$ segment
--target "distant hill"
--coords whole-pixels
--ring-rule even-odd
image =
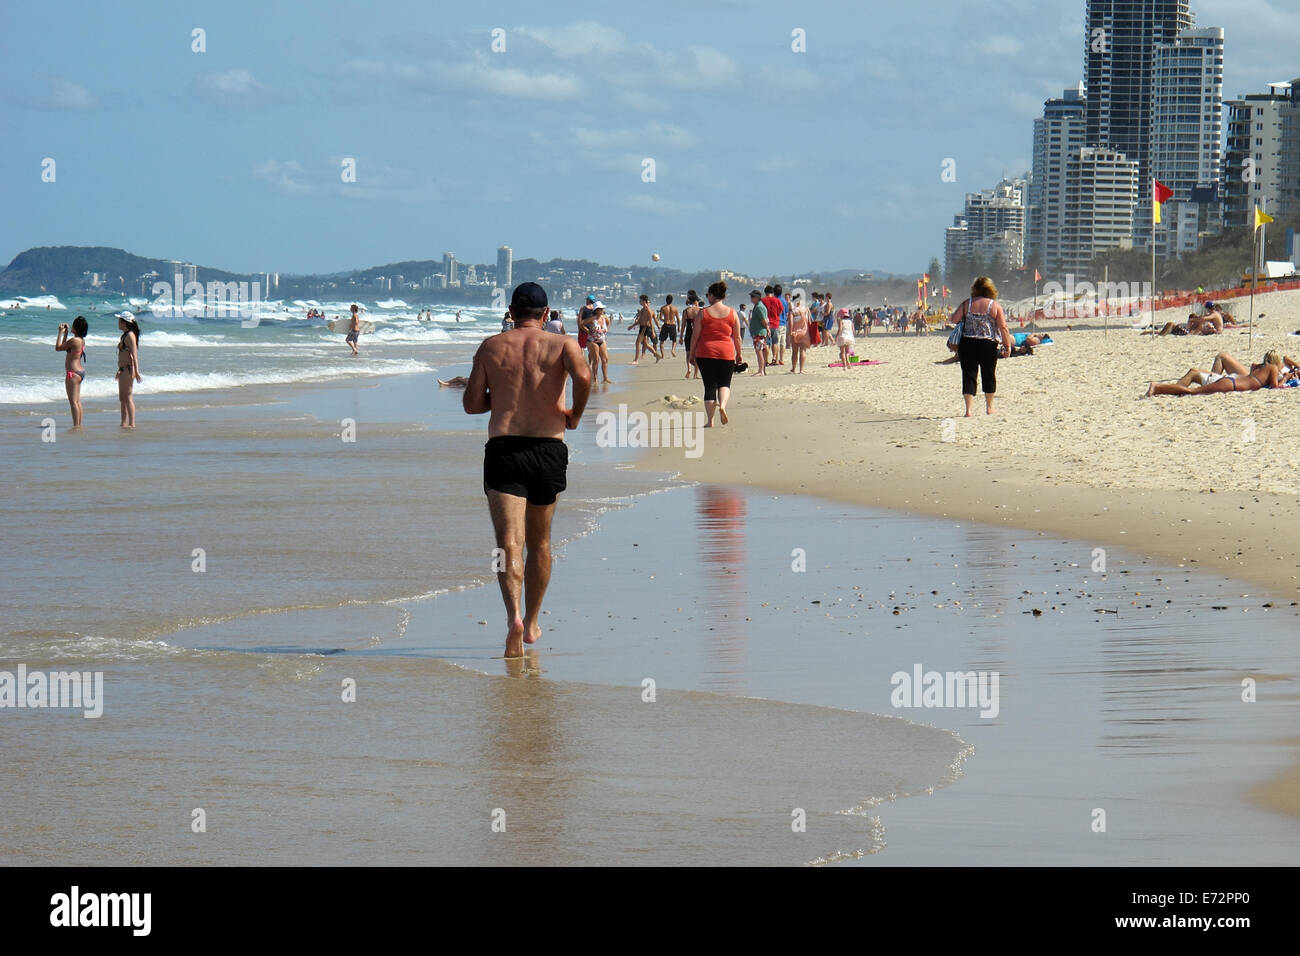
[[[58,246],[33,248],[20,253],[0,275],[0,292],[29,293],[37,291],[63,293],[79,291],[83,284],[83,272],[97,272],[107,277],[111,291],[119,291],[119,276],[129,289],[136,277],[153,271],[164,277],[169,268],[166,260],[146,258],[118,249],[107,247]],[[246,280],[250,277],[199,265],[196,279],[201,282]]]
[[[101,291],[108,293],[151,294],[139,277],[155,271],[163,281],[171,281],[167,260],[145,257],[110,247],[57,246],[33,248],[18,254],[0,274],[0,293],[33,294],[40,292],[71,294]],[[656,296],[696,288],[701,294],[720,274],[716,271],[689,272],[653,265],[609,266],[587,260],[522,258],[512,263],[512,285],[535,279],[550,289],[571,289],[574,293],[618,287],[622,296],[634,299],[636,290]],[[419,287],[420,281],[443,271],[441,259],[403,261],[322,275],[279,275],[279,285],[269,297],[288,299],[340,294],[345,295],[375,290],[377,279],[401,277],[406,286],[394,285],[383,293],[427,301],[469,300],[491,296],[491,284],[444,290]],[[822,274],[805,272],[816,288],[846,287],[865,271],[847,269]],[[259,280],[260,274],[240,274],[197,264],[195,277],[199,283]],[[480,278],[495,275],[495,263],[474,264]],[[760,286],[765,281],[789,282],[796,276],[753,277]],[[92,291],[87,280],[90,273],[100,274],[103,285]],[[875,273],[876,282],[891,279],[887,274]]]

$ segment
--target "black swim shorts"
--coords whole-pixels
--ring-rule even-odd
[[[526,497],[530,505],[552,505],[567,486],[568,447],[563,440],[554,438],[515,436],[499,436],[489,439],[485,446],[484,471],[484,492],[491,490],[518,497]]]

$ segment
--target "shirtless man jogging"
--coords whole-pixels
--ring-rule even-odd
[[[662,352],[656,344],[657,321],[655,313],[650,304],[648,295],[642,294],[639,299],[640,307],[633,322],[627,327],[639,326],[637,341],[634,351],[634,360],[629,364],[636,366],[647,350],[654,354],[657,362],[662,359]]]
[[[497,572],[508,624],[505,658],[523,657],[523,645],[535,643],[540,635],[539,615],[551,572],[550,533],[557,495],[565,490],[568,450],[563,438],[565,430],[577,428],[593,384],[589,366],[574,338],[546,333],[541,326],[548,315],[548,299],[541,285],[527,281],[514,289],[510,309],[514,329],[486,338],[476,353],[462,404],[468,414],[491,413],[484,462],[484,484],[498,548],[504,552],[504,570]],[[573,406],[565,408],[567,378],[573,378]]]

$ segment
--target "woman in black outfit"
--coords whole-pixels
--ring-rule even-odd
[[[953,316],[954,322],[960,322],[962,331],[958,352],[958,357],[962,372],[962,387],[965,406],[965,417],[971,417],[976,388],[977,372],[982,381],[987,414],[994,415],[993,400],[996,389],[996,366],[999,356],[1009,355],[1012,348],[1012,341],[1003,309],[996,301],[998,292],[991,278],[982,276],[976,279],[971,288],[971,297],[964,301]]]

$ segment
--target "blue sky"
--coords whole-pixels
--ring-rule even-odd
[[[0,14],[0,209],[0,259],[37,245],[104,245],[242,271],[327,272],[454,252],[464,262],[491,262],[498,244],[512,245],[516,258],[582,257],[612,264],[645,263],[657,252],[666,266],[761,273],[860,268],[917,272],[942,253],[942,232],[968,192],[1029,167],[1033,116],[1082,75],[1084,0],[932,1],[928,4],[661,0],[651,4],[347,2],[6,3]],[[1198,0],[1197,24],[1226,27],[1225,95],[1232,97],[1299,74],[1300,5],[1291,0]],[[941,182],[942,161],[956,159],[957,182]],[[56,182],[40,182],[45,157],[56,161]],[[206,30],[206,53],[191,51],[195,27]],[[356,183],[340,179],[345,159],[356,161]],[[793,30],[805,31],[806,53],[792,51]],[[655,160],[655,182],[642,181],[643,159]],[[505,30],[505,52],[492,52],[496,28]]]

